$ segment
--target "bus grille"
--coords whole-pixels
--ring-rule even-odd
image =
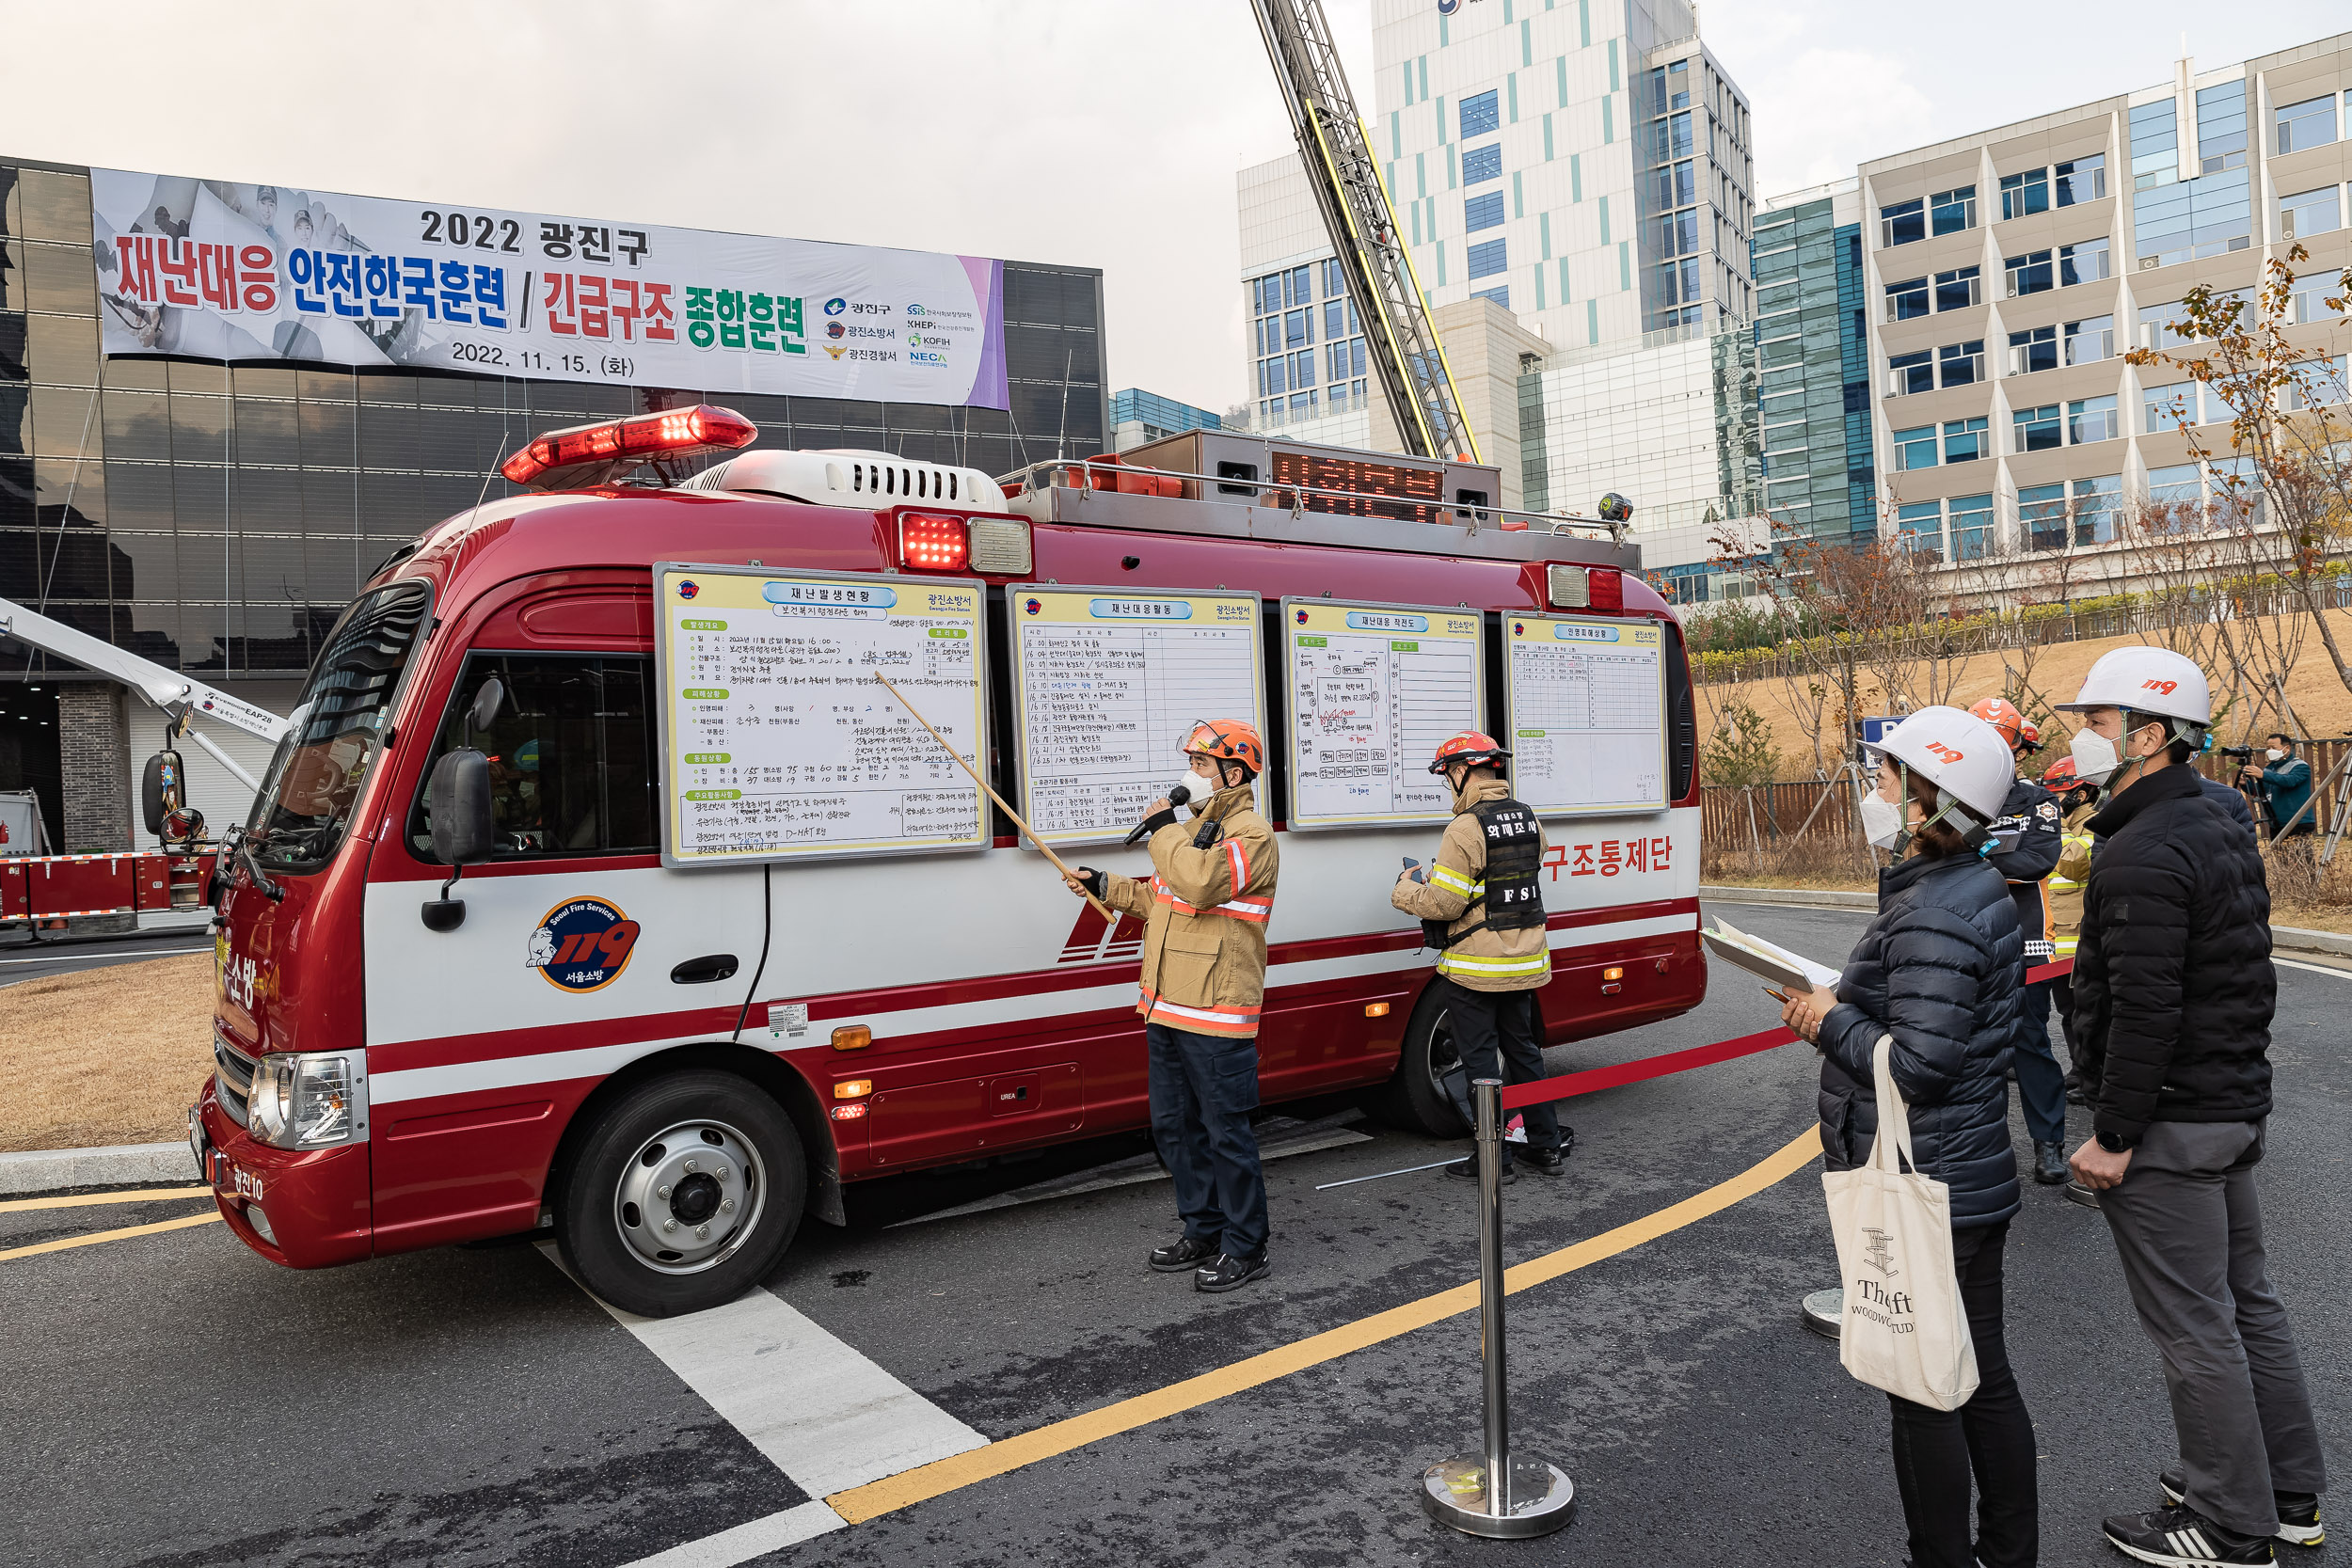
[[[256,1062],[234,1047],[216,1030],[213,1050],[216,1063],[216,1098],[219,1104],[240,1127],[248,1127],[249,1099]]]

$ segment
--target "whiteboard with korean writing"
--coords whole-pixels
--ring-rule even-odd
[[[1180,744],[1197,721],[1242,718],[1264,731],[1258,595],[1250,593],[1140,593],[1112,589],[1024,586],[1008,589],[1018,723],[1022,812],[1041,841],[1056,844],[1120,840],[1185,770]]]
[[[1475,611],[1314,599],[1285,599],[1282,606],[1291,735],[1289,825],[1301,828],[1445,821],[1452,814],[1452,795],[1443,779],[1426,771],[1438,743],[1460,731],[1481,728],[1482,657],[1481,616]]]
[[[985,756],[983,585],[969,581],[830,574],[782,573],[664,562],[654,566],[665,865],[689,866],[789,858],[985,847],[990,839],[978,785],[875,676],[882,673],[967,762]]]
[[[1528,614],[1509,617],[1505,622],[1507,727],[1515,796],[1545,816],[1565,816],[1663,810],[1666,806],[1667,751],[1663,630],[1656,624]]]

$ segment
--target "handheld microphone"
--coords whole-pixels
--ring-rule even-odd
[[[1132,847],[1160,827],[1173,824],[1175,820],[1175,809],[1189,802],[1190,791],[1186,785],[1180,784],[1170,789],[1167,797],[1169,804],[1168,810],[1148,816],[1136,825],[1124,841],[1124,846]]]

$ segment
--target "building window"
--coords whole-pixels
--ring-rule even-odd
[[[1929,279],[1923,277],[1900,282],[1888,284],[1885,289],[1886,319],[1891,322],[1927,316],[1931,308]]]
[[[2046,550],[2064,548],[2067,538],[2067,486],[2062,483],[2020,487],[2018,491],[2020,529],[2028,549]]]
[[[1307,349],[1290,356],[1290,383],[1293,388],[1315,387],[1319,379],[1316,373],[1316,355],[1312,349]]]
[[[1689,160],[1658,167],[1655,171],[1656,184],[1655,205],[1661,210],[1689,206],[1695,203],[1694,164]]]
[[[2077,478],[2069,483],[2074,543],[2077,547],[2110,543],[2115,537],[2117,515],[2121,499],[2121,475]]]
[[[2246,84],[2233,82],[2196,90],[2196,110],[2201,176],[2245,167],[2247,147]]]
[[[1470,297],[1487,299],[1492,301],[1507,310],[1510,307],[1510,292],[1507,285],[1488,289],[1472,291]]]
[[[2110,247],[2108,239],[2104,237],[2059,247],[2058,253],[2058,280],[2060,287],[2106,279],[2110,276]]]
[[[2061,208],[2102,198],[2106,195],[2103,153],[2057,164],[2054,169],[2055,205]]]
[[[1651,162],[1661,164],[1693,156],[1694,145],[1692,114],[1686,111],[1653,122],[1652,134]]]
[[[2198,465],[2191,463],[2151,469],[2149,473],[2150,499],[2153,506],[2170,514],[2169,521],[2176,528],[2200,521],[2202,509],[2202,478]]]
[[[1946,421],[1943,426],[1943,460],[1947,465],[1979,460],[1991,456],[1988,424],[1986,417]]]
[[[1284,348],[1292,348],[1312,341],[1312,309],[1301,309],[1288,311],[1283,318]]]
[[[2001,217],[2005,221],[2048,210],[2050,205],[2047,168],[2038,167],[2033,169],[2002,177],[1999,184]]]
[[[1693,210],[1661,215],[1657,221],[1658,228],[1656,241],[1658,253],[1667,256],[1692,254],[1699,250],[1698,214]]]
[[[1318,263],[1322,276],[1322,293],[1326,299],[1343,298],[1346,292],[1344,274],[1338,258],[1331,258]]]
[[[1323,323],[1323,336],[1325,341],[1336,342],[1347,335],[1345,327],[1345,300],[1339,298],[1327,299],[1322,308]]]
[[[2069,445],[2078,445],[2116,438],[2121,434],[2116,395],[2108,395],[2070,402],[2067,405],[2067,437]]]
[[[1497,90],[1490,89],[1485,92],[1465,98],[1459,102],[1459,140],[1465,141],[1497,131],[1499,124],[1499,95]]]
[[[1933,370],[1931,354],[1926,350],[1889,357],[1887,395],[1894,396],[1926,392],[1933,389]]]
[[[2194,422],[2197,402],[2195,382],[2184,382],[2143,388],[2143,432],[2150,435],[2175,431]]]
[[[1461,172],[1464,184],[1470,186],[1499,179],[1502,173],[1502,149],[1500,142],[1464,150],[1461,156]]]
[[[2137,319],[2139,347],[2153,349],[2179,347],[2189,337],[2185,302],[2175,301],[2139,308]]]
[[[2347,356],[2337,356],[2300,362],[2293,366],[2284,388],[2285,406],[2292,411],[2316,405],[2343,404],[2352,400],[2352,381],[2347,381]]]
[[[1498,239],[1469,246],[1467,252],[1468,277],[1473,280],[1507,271],[1506,240]]]
[[[1942,506],[1939,500],[1899,505],[1897,515],[1899,546],[1906,551],[1926,553],[1939,560],[1943,557]]]
[[[2306,238],[2336,230],[2341,227],[2339,191],[2336,184],[2280,198],[2279,233],[2281,241]]]
[[[2058,449],[2062,444],[2062,428],[2059,404],[2052,404],[2030,408],[2013,410],[2014,436],[2013,451],[2020,453]]]
[[[1936,429],[1932,424],[1892,433],[1894,471],[1908,471],[1935,466],[1937,460]]]
[[[1940,386],[1947,388],[1975,384],[1985,378],[1982,340],[1972,340],[1938,348],[1938,366]]]
[[[1940,311],[1964,309],[1979,303],[1979,268],[1975,265],[1935,275],[1935,309]]]
[[[1688,60],[1677,61],[1649,72],[1653,102],[1651,112],[1654,116],[1691,107],[1688,69]]]
[[[2061,325],[2063,361],[2069,365],[2091,363],[2114,357],[2114,322],[2111,314]]]
[[[1977,227],[1975,188],[1972,184],[1932,195],[1929,200],[1931,231],[1937,235],[1958,232]]]
[[[2009,334],[2009,343],[2010,354],[2010,373],[2022,375],[2056,368],[2058,362],[2058,354],[2056,325],[2046,325]]]
[[[1312,417],[1317,410],[1318,397],[1316,390],[1311,389],[1302,393],[1294,393],[1289,400],[1289,412],[1295,417]]]
[[[2045,249],[2004,259],[2008,297],[2018,297],[2050,290],[2055,286],[2051,251]]]
[[[2335,95],[2331,93],[2280,107],[2275,113],[2277,151],[2282,155],[2334,142],[2337,138],[2337,110]]]
[[[1469,198],[1465,203],[1465,229],[1469,233],[1501,226],[1505,220],[1503,194],[1500,190]]]
[[[1947,504],[1950,531],[1951,559],[1957,561],[1980,560],[1989,555],[1993,546],[1994,514],[1992,495],[1951,498]]]
[[[1662,263],[1655,269],[1660,305],[1666,306],[1679,305],[1700,300],[1702,284],[1700,263],[1698,258],[1687,258]],[[1683,320],[1661,323],[1665,325],[1688,325]]]
[[[1927,237],[1924,202],[1917,198],[1905,202],[1881,208],[1882,247],[1889,247],[1920,241]]]

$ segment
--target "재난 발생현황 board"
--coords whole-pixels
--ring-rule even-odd
[[[1453,734],[1480,727],[1482,617],[1474,610],[1365,604],[1317,598],[1283,600],[1292,746],[1290,825],[1295,828],[1444,820],[1451,814],[1452,795],[1444,780],[1426,771],[1437,746]]]
[[[1186,768],[1180,746],[1195,721],[1244,718],[1265,733],[1260,681],[1259,601],[1254,594],[1145,592],[1028,585],[1007,590],[1018,711],[1022,812],[1040,839],[1053,845],[1121,839]]]
[[[984,588],[979,582],[658,563],[654,568],[664,789],[664,864],[701,865],[791,857],[986,847],[988,828],[977,785],[875,676],[882,673],[967,761],[986,755],[982,673]]]
[[[1507,725],[1515,795],[1539,813],[1551,816],[1663,810],[1667,801],[1663,630],[1651,623],[1518,613],[1505,618]]]

